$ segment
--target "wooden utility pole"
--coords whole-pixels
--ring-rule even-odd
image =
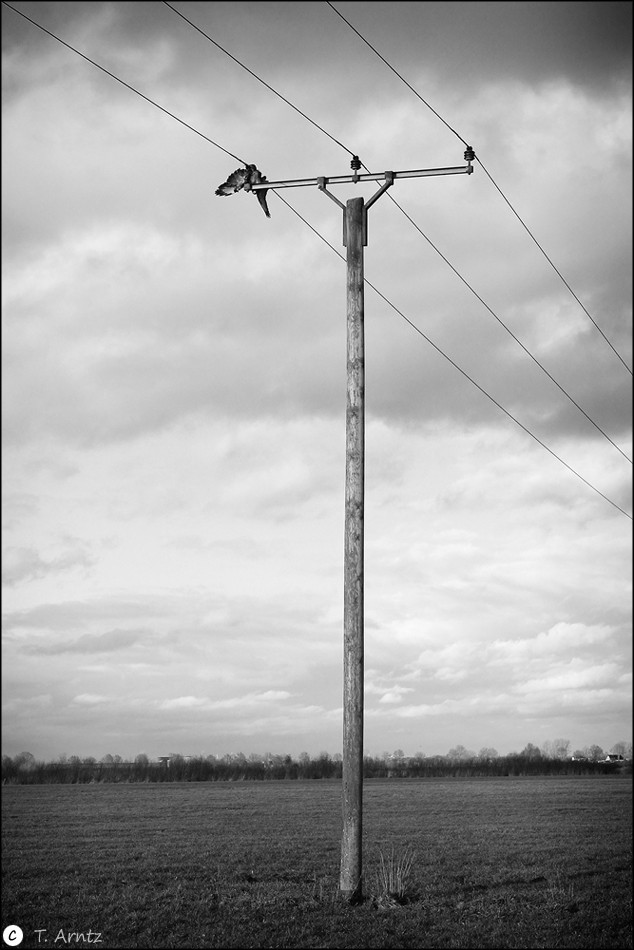
[[[345,230],[347,253],[347,380],[344,581],[343,758],[343,831],[341,849],[340,889],[342,896],[352,901],[361,898],[362,843],[363,733],[364,685],[364,414],[364,238],[366,214],[363,197],[347,200]]]
[[[469,145],[465,154],[466,166],[379,173],[357,174],[361,164],[356,155],[351,162],[353,175],[253,184],[252,190],[311,186],[315,185],[344,211],[344,244],[347,250],[347,378],[344,590],[343,745],[343,829],[341,849],[340,894],[353,903],[362,900],[362,806],[363,772],[364,652],[364,437],[365,433],[364,404],[364,247],[367,243],[367,209],[399,178],[462,174],[472,174],[475,154]],[[385,182],[367,202],[360,198],[349,199],[345,206],[326,188],[326,184],[381,180]]]

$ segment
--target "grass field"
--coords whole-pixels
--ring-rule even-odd
[[[341,823],[341,783],[332,781],[174,784],[163,785],[7,786],[2,789],[3,845],[3,928],[16,923],[24,931],[23,947],[93,945],[110,948],[162,947],[413,948],[544,947],[615,948],[632,947],[632,776],[599,777],[517,778],[450,780],[373,780],[364,785],[365,901],[355,908],[337,898]],[[414,857],[403,904],[381,900],[380,863],[407,853]]]

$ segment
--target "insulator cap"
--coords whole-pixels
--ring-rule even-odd
[[[350,165],[351,169],[355,171],[358,171],[361,167],[361,162],[358,156],[354,155],[352,159]]]
[[[467,146],[467,148],[464,153],[464,159],[470,162],[475,159],[475,152],[471,146]]]

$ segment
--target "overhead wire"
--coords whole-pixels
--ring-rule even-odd
[[[384,63],[417,97],[425,106],[433,112],[442,123],[462,141],[465,146],[469,147],[466,141],[431,105],[428,101],[423,98],[420,94],[381,54],[353,25],[338,9],[328,0],[325,1],[328,5]]]
[[[552,456],[620,512],[632,520],[632,516],[593,485],[556,453],[520,421],[464,370],[436,344],[369,280],[364,277],[364,282],[429,344],[485,396],[527,434]],[[307,226],[345,262],[346,258],[281,195],[277,195],[296,216],[300,218]]]
[[[189,19],[176,8],[166,0],[162,0],[163,3],[236,63],[246,70],[249,74],[273,93],[334,142],[351,155],[355,154],[321,126],[302,111],[249,68],[203,30]]]
[[[553,451],[481,386],[404,314],[379,290],[365,277],[364,282],[399,315],[442,356],[483,394],[552,456],[612,506],[631,520],[632,516],[597,488]],[[13,6],[5,0],[1,0],[3,4],[94,66],[107,74],[177,121],[225,153],[241,162],[242,159],[179,118],[97,63]],[[280,200],[344,261],[347,259],[303,217],[282,195],[278,195]]]
[[[536,364],[544,373],[597,430],[608,440],[626,460],[632,464],[632,460],[608,434],[589,415],[543,365],[540,361],[502,320],[446,257],[395,199],[390,195],[388,195],[402,212],[430,245],[439,255],[456,275],[486,309]]]
[[[621,355],[615,348],[602,329],[592,316],[578,296],[523,220],[504,193],[495,181],[480,158],[476,154],[476,159],[489,179],[520,223],[527,232],[551,266],[598,331],[608,345],[613,351],[628,372],[632,375],[632,370],[627,364]]]
[[[632,370],[595,320],[551,259],[502,190],[497,184],[483,163],[477,153],[475,157],[489,179],[528,234],[579,305],[628,372],[632,375]],[[385,58],[333,4],[330,0],[324,0],[327,4],[381,60],[416,96],[437,118],[467,146],[466,141],[431,105]]]
[[[128,83],[122,80],[113,73],[53,33],[5,0],[1,0],[3,4],[31,23],[43,32],[47,34],[109,76],[154,106],[222,151],[243,164],[247,164],[243,159],[226,149],[162,106]]]
[[[392,195],[388,193],[388,197],[469,290],[561,392],[584,416],[609,443],[632,465],[632,460],[608,434],[604,431],[543,365],[539,360],[482,298]],[[240,60],[166,0],[162,0],[163,3],[258,81],[308,121],[351,155],[356,155],[349,148],[338,140],[248,67]],[[417,96],[453,132],[466,144],[464,140],[433,108],[381,55],[339,12],[333,5],[326,0],[332,8],[373,50]],[[370,173],[370,169],[362,162],[362,167]]]

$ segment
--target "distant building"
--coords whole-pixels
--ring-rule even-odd
[[[617,762],[624,761],[624,756],[619,753],[608,753],[604,761],[607,762]]]
[[[167,755],[158,756],[158,762],[167,766],[175,759],[182,760],[188,762],[196,757],[192,755],[183,755],[172,753],[173,754]]]

